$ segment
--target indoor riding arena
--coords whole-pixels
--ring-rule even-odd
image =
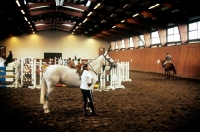
[[[200,12],[200,0],[191,1],[187,0],[113,0],[6,0],[0,6],[0,119],[0,132],[11,132],[15,131],[24,132],[200,132]],[[85,98],[86,110],[84,110],[84,94],[83,90],[93,96],[94,110],[88,96]]]
[[[40,89],[20,88],[15,89],[13,88],[0,89],[0,106],[1,104],[0,115],[1,124],[0,131],[11,131],[15,130],[35,132],[49,132],[53,131],[60,132],[73,131],[71,132],[81,131],[86,132],[90,131],[97,132],[126,132],[130,131],[134,132],[149,131],[200,131],[199,121],[200,123],[200,90],[199,88],[200,84],[199,80],[176,77],[174,81],[168,80],[165,79],[163,74],[134,71],[130,71],[130,76],[131,82],[122,83],[125,87],[125,89],[120,89],[105,91],[94,91],[94,100],[97,112],[100,116],[83,117],[82,112],[82,100],[80,88],[76,88],[56,87],[54,92],[52,93],[50,101],[51,105],[50,104],[51,114],[44,114],[43,112],[42,105],[39,103]]]

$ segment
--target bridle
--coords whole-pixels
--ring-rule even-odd
[[[104,55],[102,56],[105,58],[105,62],[103,66],[103,70],[104,72],[106,65],[107,67],[106,63],[108,60],[109,63],[109,67],[110,65],[109,71],[113,68],[115,68],[117,66],[114,61],[112,62],[111,63],[110,58],[106,58],[106,56]],[[90,64],[90,63],[98,58],[97,56],[97,58],[87,63],[90,67],[90,70],[96,74],[96,75],[100,74],[96,72]]]

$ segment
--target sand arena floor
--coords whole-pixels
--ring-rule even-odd
[[[102,92],[94,91],[95,106],[97,111],[101,116],[84,117],[82,114],[82,99],[80,89],[76,88],[56,87],[51,96],[50,105],[51,114],[44,114],[42,106],[39,102],[40,93],[40,89],[20,88],[15,89],[13,88],[0,88],[0,131],[3,132],[13,131],[36,132],[153,132],[165,132],[180,131],[195,132],[200,131],[200,81],[176,77],[174,81],[165,79],[163,74],[149,73],[135,71],[131,71],[130,76],[131,82],[122,82],[126,89],[111,90],[107,92],[103,91]]]

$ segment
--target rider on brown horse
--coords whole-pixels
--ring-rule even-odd
[[[168,52],[165,58],[165,62],[163,63],[163,67],[164,71],[165,69],[167,65],[165,65],[169,62],[173,61],[172,60],[172,58],[170,54]],[[171,63],[169,63],[169,64],[170,64]]]

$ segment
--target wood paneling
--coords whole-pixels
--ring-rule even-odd
[[[151,72],[162,73],[164,72],[160,63],[157,63],[157,60],[164,59],[166,55],[167,52],[171,54],[172,58],[172,60],[175,64],[177,72],[177,76],[187,77],[192,78],[199,78],[200,80],[200,44],[185,44],[187,45],[171,46],[162,47],[154,48],[149,48],[139,49],[127,50],[119,51],[109,52],[109,56],[114,59],[118,60],[121,62],[125,61],[129,61],[130,63],[130,70],[135,70]]]

